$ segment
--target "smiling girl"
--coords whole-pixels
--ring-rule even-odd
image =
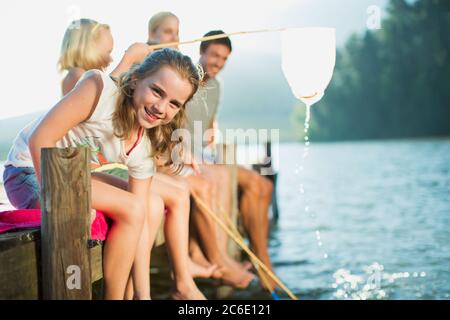
[[[105,283],[104,291],[106,299],[123,299],[126,285],[131,273],[134,287],[134,299],[150,299],[149,276],[150,253],[156,231],[163,213],[163,203],[160,197],[149,191],[154,171],[153,158],[170,154],[176,143],[170,140],[172,132],[181,126],[185,104],[192,98],[198,87],[199,75],[190,58],[172,49],[164,49],[149,55],[141,64],[133,66],[130,70],[122,74],[116,83],[108,74],[98,70],[87,71],[74,88],[66,95],[41,119],[30,124],[19,133],[9,153],[4,172],[4,187],[11,202],[17,209],[39,208],[40,159],[41,147],[73,147],[84,145],[91,147],[93,164],[99,165],[100,160],[110,163],[120,163],[128,166],[129,176],[128,182],[125,186],[114,177],[103,174],[92,173],[92,207],[105,213],[113,221],[104,249],[103,271]]]

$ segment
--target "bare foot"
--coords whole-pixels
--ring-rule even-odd
[[[232,259],[228,257],[226,257],[219,270],[222,272],[221,280],[226,284],[233,286],[233,287],[242,289],[247,288],[251,281],[253,280],[254,276],[253,274],[246,270],[238,263]]]
[[[252,269],[253,268],[253,264],[249,261],[247,260],[245,261],[244,261],[240,263],[243,268],[248,271]]]
[[[191,250],[190,255],[190,259],[192,263],[201,266],[201,267],[209,269],[215,266],[215,267],[210,276],[209,277],[216,279],[220,279],[222,276],[222,272],[221,272],[219,267],[215,264],[210,263],[198,247],[193,250]],[[196,277],[192,272],[193,268],[191,266],[190,269],[191,273],[194,278]]]
[[[253,264],[249,261],[245,261],[241,262],[235,260],[231,258],[229,258],[228,261],[229,265],[230,263],[233,268],[241,268],[247,271],[249,271],[253,268]]]
[[[189,258],[188,261],[188,268],[190,273],[193,278],[209,278],[213,277],[217,278],[221,276],[221,273],[219,269],[218,271],[218,266],[214,264],[209,264],[206,266],[201,265]]]
[[[200,291],[195,284],[193,280],[182,283],[178,283],[176,284],[176,288],[171,292],[170,296],[175,300],[206,300],[206,298]]]

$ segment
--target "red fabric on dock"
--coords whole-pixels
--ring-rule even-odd
[[[41,214],[40,209],[23,209],[25,210],[20,210],[0,211],[0,234],[10,231],[22,229],[39,228],[41,223]],[[109,227],[107,219],[102,212],[96,210],[96,217],[91,226],[91,240],[105,240]]]

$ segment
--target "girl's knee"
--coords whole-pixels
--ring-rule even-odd
[[[155,193],[151,193],[149,199],[149,203],[148,207],[149,211],[148,212],[151,217],[158,217],[163,215],[164,213],[164,203],[161,197]]]
[[[199,193],[199,195],[201,198],[209,200],[214,191],[216,187],[216,184],[211,179],[203,177],[201,181],[198,186],[197,190]]]
[[[177,186],[177,187],[173,189],[169,197],[166,199],[167,201],[166,205],[171,209],[176,210],[184,210],[189,208],[190,202],[190,193],[189,189],[182,186]]]
[[[146,208],[144,203],[141,199],[136,196],[130,194],[130,198],[127,204],[127,208],[128,214],[125,215],[126,218],[126,222],[133,225],[142,226],[145,221],[146,217]]]

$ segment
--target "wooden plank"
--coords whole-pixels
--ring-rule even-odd
[[[0,299],[39,299],[40,295],[40,277],[39,260],[40,250],[38,242],[34,241],[28,241],[15,246],[1,252],[0,253]]]
[[[34,229],[30,231],[11,232],[0,236],[0,300],[23,299],[28,299],[33,300],[42,298],[42,286],[40,264],[40,250],[39,229]],[[91,272],[92,286],[97,281],[102,279],[102,241],[90,241],[90,247],[89,251],[91,262]],[[32,235],[34,239],[29,236]]]
[[[42,291],[44,299],[92,299],[90,256],[87,243],[89,238],[90,228],[90,217],[91,199],[90,176],[89,164],[90,160],[90,153],[88,148],[42,148],[41,153],[41,243]]]
[[[102,245],[101,244],[95,246],[89,250],[91,265],[91,281],[94,282],[99,280],[103,278],[103,274],[102,255]]]
[[[33,242],[40,239],[40,228],[35,228],[33,229],[28,229],[14,232],[10,232],[0,235],[0,252],[2,252],[20,245],[24,244],[28,242]]]

